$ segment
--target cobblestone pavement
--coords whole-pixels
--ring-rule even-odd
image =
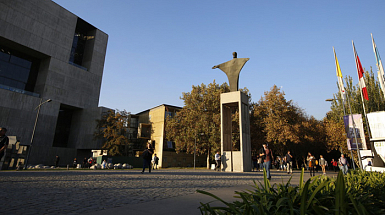
[[[113,208],[129,204],[134,204],[152,201],[195,193],[196,189],[206,190],[206,191],[223,187],[228,187],[242,185],[253,185],[253,180],[262,180],[263,176],[262,172],[235,173],[221,172],[217,172],[205,170],[191,170],[167,169],[154,171],[150,174],[147,172],[141,175],[140,170],[78,170],[20,171],[6,171],[0,172],[0,194],[3,198],[0,202],[0,207],[3,214],[81,214],[81,213]],[[274,172],[273,178],[282,178],[287,180],[290,176],[282,172]]]

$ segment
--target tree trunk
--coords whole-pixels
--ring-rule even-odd
[[[207,160],[207,169],[210,169],[210,149],[208,149]]]

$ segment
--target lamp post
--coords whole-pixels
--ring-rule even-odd
[[[36,110],[37,108],[37,113],[34,125],[31,139],[29,148],[25,162],[24,167],[26,170],[27,168],[27,166],[30,153],[32,149],[32,146],[35,132],[38,120],[40,109],[43,104],[53,101],[50,99],[48,99],[43,102],[42,103],[42,99],[41,97],[39,105],[33,110]]]
[[[348,103],[350,116],[353,124],[353,131],[356,144],[357,148],[357,152],[359,161],[360,168],[362,169],[362,164],[361,160],[360,151],[358,145],[357,136],[356,132],[355,125],[353,117],[351,110],[351,107],[349,99],[347,99]],[[353,161],[353,167],[355,170],[355,167],[353,155],[351,150],[351,154]],[[327,99],[324,101],[331,101],[338,100],[340,99]]]

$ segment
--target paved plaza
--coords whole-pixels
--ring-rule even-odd
[[[156,214],[164,214],[175,208],[188,207],[188,211],[181,212],[180,214],[201,214],[197,208],[201,201],[205,203],[214,199],[195,192],[198,189],[212,192],[225,199],[234,196],[234,191],[252,189],[253,180],[263,180],[263,172],[236,173],[224,172],[215,172],[211,170],[174,169],[156,170],[151,173],[141,174],[139,169],[133,170],[67,170],[23,171],[0,171],[0,191],[2,198],[0,205],[3,214],[104,214],[108,213],[121,214],[147,214],[152,211]],[[290,177],[288,173],[272,170],[272,183],[286,182]],[[296,170],[293,174],[292,184],[298,183],[300,172]],[[328,172],[329,176],[337,173]],[[309,176],[307,172],[305,179]],[[192,203],[189,205],[185,202]]]

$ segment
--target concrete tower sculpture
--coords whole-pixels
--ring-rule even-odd
[[[247,95],[238,90],[239,75],[241,70],[249,58],[237,58],[237,53],[233,51],[233,59],[231,60],[213,67],[211,68],[214,69],[219,68],[227,75],[230,87],[230,93],[221,93],[221,100],[220,104],[221,114],[221,143],[222,165],[221,169],[224,171],[229,171],[244,172],[251,171],[251,152],[250,129],[249,104]],[[239,117],[240,145],[238,150],[234,150],[232,139],[232,120],[231,116],[234,109],[238,109]]]

